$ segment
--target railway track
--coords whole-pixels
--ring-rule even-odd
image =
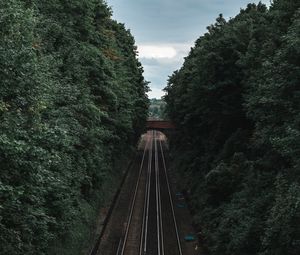
[[[116,255],[182,255],[182,251],[179,233],[170,185],[164,153],[164,141],[162,141],[160,133],[156,131],[148,131],[148,137],[141,162],[137,181],[133,190],[132,199],[124,231],[118,245]]]

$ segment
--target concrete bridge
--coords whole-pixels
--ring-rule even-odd
[[[146,124],[146,129],[149,130],[157,130],[166,133],[167,131],[171,131],[175,129],[175,125],[170,121],[166,120],[148,120]]]

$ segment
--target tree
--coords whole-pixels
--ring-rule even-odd
[[[1,81],[0,92],[0,156],[1,175],[0,180],[0,254],[79,254],[86,244],[99,209],[109,201],[122,172],[118,164],[127,161],[138,138],[144,127],[147,115],[148,101],[146,94],[148,84],[144,80],[141,64],[137,60],[133,37],[124,26],[111,19],[111,11],[103,1],[90,0],[82,1],[61,1],[9,0],[0,4],[0,38],[0,77]]]
[[[262,4],[250,4],[234,18],[226,22],[220,14],[215,24],[208,27],[208,32],[197,40],[181,68],[170,77],[166,90],[167,113],[177,127],[177,132],[171,140],[171,152],[174,162],[173,167],[178,170],[182,188],[188,195],[195,221],[211,254],[281,254],[285,252],[289,254],[299,253],[299,232],[294,226],[299,217],[297,197],[299,185],[299,89],[297,85],[299,81],[299,1],[277,1],[273,3],[269,10]]]

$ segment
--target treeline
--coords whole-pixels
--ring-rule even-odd
[[[166,118],[166,114],[165,109],[166,104],[164,100],[160,99],[152,98],[154,99],[150,99],[150,101],[149,112],[148,117],[154,119],[164,119]]]
[[[208,32],[197,40],[181,68],[170,77],[166,92],[167,110],[178,130],[172,141],[172,155],[175,162],[173,167],[178,169],[182,187],[187,192],[196,225],[210,254],[240,255],[251,254],[269,255],[300,254],[300,89],[300,2],[296,0],[274,0],[269,9],[263,4],[250,4],[235,17],[227,21],[220,14],[215,24],[208,27]]]
[[[39,254],[82,254],[81,250],[88,242],[90,227],[95,221],[98,210],[104,203],[122,173],[117,165],[130,151],[129,146],[135,144],[143,128],[148,113],[147,84],[142,76],[143,70],[136,57],[136,49],[134,40],[129,31],[111,18],[111,11],[103,0],[74,0],[70,1],[50,0],[6,0],[0,2],[0,169],[0,254]]]

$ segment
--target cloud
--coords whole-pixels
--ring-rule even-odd
[[[155,88],[151,88],[151,90],[152,91],[148,92],[148,96],[150,99],[154,98],[158,98],[157,99],[162,97],[162,96],[166,93],[161,90],[162,89]]]
[[[138,46],[139,56],[141,58],[152,58],[156,59],[169,58],[174,58],[177,54],[177,52],[175,48],[168,46],[150,45],[140,45]]]
[[[168,74],[169,76],[183,64],[184,58],[188,53],[193,45],[193,42],[186,42],[184,43],[162,44],[147,44],[138,46],[139,52],[140,50],[139,58],[144,68],[144,75],[145,79],[151,82],[150,86],[152,90],[149,94],[150,99],[154,97],[160,98],[164,93],[161,89],[167,85]]]
[[[164,93],[158,89],[165,87],[169,76],[182,65],[184,58],[190,52],[190,47],[194,46],[194,41],[206,32],[206,27],[214,23],[220,12],[227,18],[233,17],[239,13],[240,8],[245,8],[248,2],[254,2],[258,3],[260,0],[194,0],[184,0],[180,1],[168,0],[126,0],[106,0],[113,8],[114,12],[113,17],[120,22],[124,22],[134,35],[136,43],[138,46],[139,58],[144,67],[144,73],[145,79],[151,82],[150,87],[154,90],[148,94],[152,96],[156,95],[159,97]],[[270,5],[270,0],[262,0],[262,2]]]
[[[176,62],[178,63],[178,62],[182,63],[183,58],[187,55],[194,43],[192,42],[186,43],[188,42],[184,43],[162,44],[158,44],[138,45],[139,58],[143,64],[150,65],[161,65],[168,64]]]

